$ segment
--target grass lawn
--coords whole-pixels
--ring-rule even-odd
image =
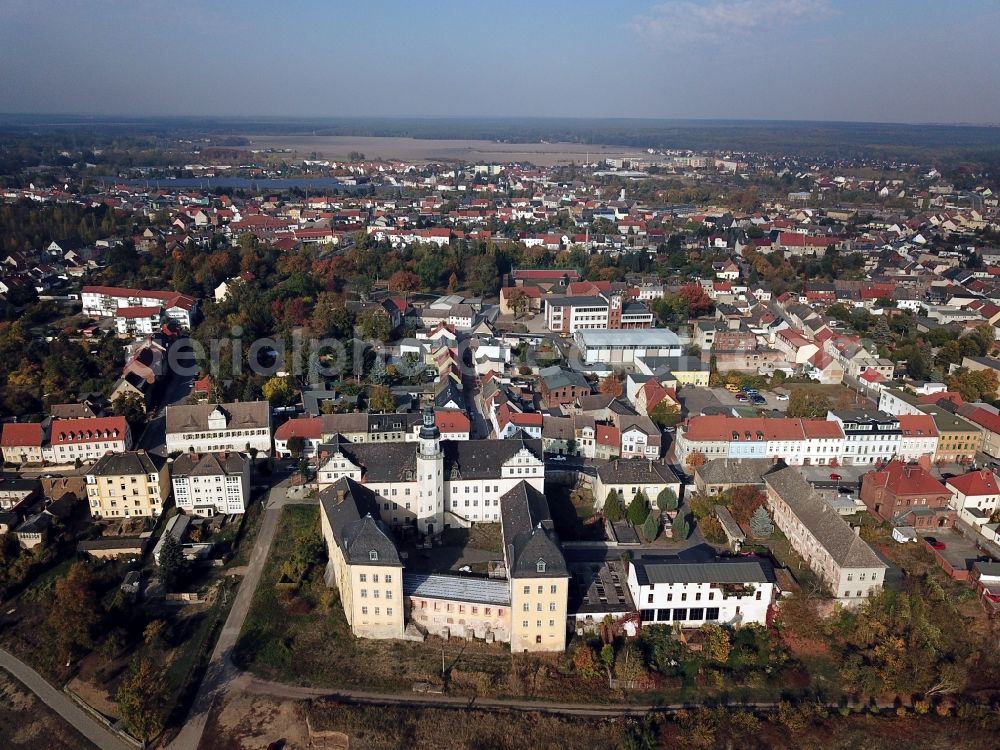
[[[787,382],[779,386],[788,390],[789,394],[796,391],[805,391],[811,398],[825,397],[833,409],[857,408],[859,403],[859,397],[856,392],[840,384],[823,384],[812,382]],[[861,405],[865,405],[866,401],[861,399]]]

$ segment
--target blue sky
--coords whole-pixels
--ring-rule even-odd
[[[592,0],[483,3],[467,0],[272,1],[118,0],[0,0],[0,111],[45,113],[312,116],[365,115],[642,117],[1000,123],[1000,0],[686,0],[599,2]]]

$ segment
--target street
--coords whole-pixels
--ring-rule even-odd
[[[137,447],[166,458],[165,433],[165,416],[166,406],[183,403],[191,393],[194,378],[190,375],[182,375],[172,371],[168,375],[162,392],[156,404],[152,408],[156,409],[154,418],[149,421],[137,443]]]

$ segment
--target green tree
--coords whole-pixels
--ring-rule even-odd
[[[830,409],[830,403],[826,397],[813,394],[806,389],[798,388],[793,390],[790,396],[786,413],[788,417],[805,418],[815,418],[825,416]]]
[[[764,506],[760,505],[756,509],[751,516],[749,524],[751,530],[754,535],[759,538],[768,538],[774,531],[774,526]]]
[[[728,632],[717,624],[709,623],[700,627],[704,637],[702,654],[707,661],[717,664],[725,664],[729,658],[731,650],[731,642]]]
[[[159,566],[161,578],[165,587],[168,591],[173,591],[186,569],[186,563],[181,545],[172,534],[165,532],[165,538],[157,561]]]
[[[605,517],[609,522],[616,523],[622,520],[625,516],[625,510],[622,499],[616,491],[610,490],[606,498],[603,511]]]
[[[659,532],[660,522],[659,514],[650,512],[642,526],[642,535],[647,542],[651,542],[655,540]]]
[[[636,526],[643,524],[650,513],[649,503],[643,491],[639,488],[636,492],[626,511],[626,517],[629,522]]]
[[[164,729],[165,717],[164,712],[167,693],[167,683],[163,670],[155,667],[150,659],[140,655],[132,663],[121,683],[117,693],[118,710],[123,724],[131,735],[145,743],[156,737]]]
[[[690,527],[687,519],[685,515],[680,512],[675,518],[672,527],[673,536],[675,540],[685,540],[688,538],[690,531]]]
[[[377,305],[368,308],[359,315],[357,322],[360,336],[366,339],[378,341],[388,341],[391,331],[391,322],[388,314],[385,309]]]
[[[656,502],[659,510],[668,512],[676,510],[678,506],[678,500],[677,495],[670,487],[665,488],[658,494]]]

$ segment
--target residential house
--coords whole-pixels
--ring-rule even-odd
[[[141,450],[103,455],[86,474],[87,496],[90,513],[94,518],[157,517],[162,512],[164,503],[169,496],[170,480],[166,462],[158,456]]]
[[[944,484],[937,480],[921,465],[900,460],[893,460],[880,470],[868,472],[862,478],[860,497],[870,512],[880,519],[898,525],[907,525],[919,530],[953,526],[956,514],[949,506],[951,494]]]
[[[243,514],[249,502],[251,487],[251,460],[245,454],[234,452],[211,453],[203,454],[185,452],[176,458],[171,467],[171,480],[176,506],[186,512],[201,516],[213,516],[217,514]]]
[[[951,504],[960,519],[967,523],[981,527],[990,522],[1000,506],[1000,488],[998,488],[997,477],[989,470],[974,470],[962,475],[948,478],[945,483],[952,494]]]
[[[219,404],[174,405],[166,407],[166,446],[169,453],[189,451],[198,453],[256,451],[269,454],[271,447],[271,405],[265,401]]]
[[[598,467],[593,485],[593,493],[595,501],[595,509],[601,510],[610,491],[616,492],[622,499],[626,506],[631,502],[637,492],[642,492],[651,509],[655,508],[658,495],[665,489],[673,491],[676,497],[680,500],[682,488],[681,482],[665,462],[640,458],[623,458],[613,460]]]

